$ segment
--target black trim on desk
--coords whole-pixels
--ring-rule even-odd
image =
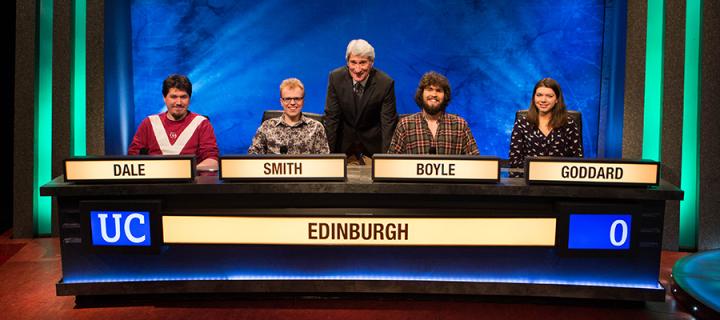
[[[369,166],[347,168],[350,174],[354,168],[361,168],[363,173],[359,175],[349,174],[347,182],[269,182],[225,183],[216,176],[197,176],[194,183],[140,184],[75,184],[62,181],[62,177],[58,177],[39,188],[42,196],[73,197],[97,197],[104,199],[115,197],[174,197],[190,195],[198,196],[227,197],[239,196],[248,197],[278,195],[312,195],[325,198],[329,194],[341,197],[365,198],[390,197],[417,197],[421,200],[431,200],[435,197],[459,197],[474,196],[468,199],[485,199],[501,197],[542,200],[557,198],[607,201],[632,200],[683,200],[683,191],[665,180],[658,187],[648,188],[634,188],[603,186],[579,186],[527,185],[523,179],[503,179],[497,184],[421,183],[394,183],[390,182],[376,183],[371,182]],[[366,204],[353,206],[366,207]]]
[[[255,293],[259,294],[274,293],[384,293],[462,295],[521,296],[596,299],[606,299],[632,301],[665,301],[665,290],[659,283],[657,288],[626,288],[595,286],[509,283],[446,281],[375,280],[202,280],[121,282],[109,283],[100,282],[82,283],[64,283],[62,279],[56,285],[57,296],[97,296],[100,291],[103,295],[170,294],[182,293],[197,294],[238,293]]]

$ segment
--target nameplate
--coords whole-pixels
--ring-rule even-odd
[[[381,246],[385,245],[400,246],[554,246],[556,237],[556,218],[356,218],[308,217],[254,217],[222,216],[162,216],[162,222],[164,243],[203,244],[259,244],[282,245],[362,245]]]
[[[346,156],[341,154],[333,154],[329,155],[255,155],[220,157],[220,178],[224,180],[283,181],[344,181],[346,177]]]
[[[559,184],[574,184],[651,186],[659,184],[659,163],[651,161],[627,160],[593,160],[558,158],[529,158],[526,168],[526,178],[528,183]]]
[[[152,181],[158,182],[169,181],[193,181],[195,174],[195,156],[129,156],[127,157],[77,157],[66,159],[64,163],[65,175],[65,180],[71,182],[119,182]]]
[[[373,181],[436,182],[486,182],[497,183],[499,179],[499,158],[461,155],[402,155],[378,154],[373,157]]]

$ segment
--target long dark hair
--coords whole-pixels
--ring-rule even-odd
[[[557,81],[551,78],[544,78],[537,82],[533,91],[527,116],[528,121],[538,127],[539,127],[539,112],[537,107],[535,104],[535,98],[538,88],[545,87],[552,89],[557,97],[557,102],[551,112],[551,118],[549,124],[550,128],[559,128],[563,126],[567,123],[567,114],[568,114],[560,86]]]

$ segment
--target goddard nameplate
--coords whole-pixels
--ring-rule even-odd
[[[427,155],[374,155],[373,160],[373,181],[410,181],[483,182],[499,182],[499,159],[475,156]]]
[[[564,184],[562,183],[581,184],[610,185],[659,185],[659,163],[650,161],[627,161],[623,160],[609,161],[590,161],[578,159],[562,159],[540,158],[528,160],[526,176],[529,183]]]
[[[220,178],[226,180],[267,180],[271,181],[286,180],[321,181],[344,181],[346,177],[346,159],[344,155],[274,155],[252,156],[244,156],[224,157],[220,158]]]
[[[194,179],[195,162],[193,157],[189,156],[158,157],[143,156],[139,157],[84,157],[65,159],[65,180],[72,182],[121,182],[144,181],[190,181]]]

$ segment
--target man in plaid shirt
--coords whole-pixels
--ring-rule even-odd
[[[388,153],[401,154],[444,154],[479,155],[479,151],[471,131],[466,121],[457,115],[444,113],[451,99],[451,92],[448,78],[436,72],[431,71],[424,74],[420,81],[415,97],[415,102],[422,108],[421,112],[402,118],[398,124],[389,147]]]

